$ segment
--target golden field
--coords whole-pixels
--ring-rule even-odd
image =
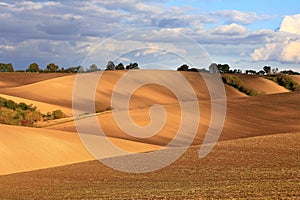
[[[211,102],[207,87],[199,74],[191,72],[181,72],[191,85],[195,92],[201,113],[198,130],[192,145],[179,160],[164,169],[144,174],[133,174],[116,171],[95,160],[80,141],[72,115],[72,96],[76,74],[0,73],[0,97],[35,105],[43,114],[60,108],[69,118],[54,121],[39,128],[0,125],[0,199],[100,199],[104,198],[135,199],[194,199],[227,198],[249,199],[253,198],[286,199],[300,199],[300,93],[289,91],[273,82],[262,77],[250,75],[238,75],[245,85],[262,94],[254,97],[249,97],[230,86],[225,85],[227,104],[227,109],[224,127],[218,143],[207,157],[200,159],[198,153],[211,121]],[[135,123],[145,127],[150,121],[148,113],[150,105],[159,104],[165,108],[167,115],[166,124],[157,135],[144,139],[131,136],[123,132],[114,121],[112,109],[118,112],[118,107],[111,108],[110,104],[114,87],[126,71],[113,71],[111,72],[102,72],[102,78],[96,88],[95,99],[95,107],[104,111],[97,114],[97,120],[110,141],[121,148],[134,153],[144,153],[158,150],[168,144],[174,137],[179,127],[180,109],[176,96],[167,88],[156,84],[149,84],[137,89],[131,97],[129,106],[131,116]],[[176,71],[141,70],[136,72],[138,76],[124,86],[126,88],[147,76],[154,81],[165,78],[170,84],[176,84],[173,79],[167,79]],[[292,76],[294,80],[300,82],[299,76]],[[183,138],[178,147],[186,145]],[[185,135],[189,135],[189,126],[187,126]],[[188,106],[191,102],[187,99],[184,104]],[[173,148],[167,150],[172,155]],[[88,73],[80,76],[89,76]]]

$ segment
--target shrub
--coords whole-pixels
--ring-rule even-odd
[[[239,91],[244,93],[250,96],[258,96],[259,94],[258,92],[244,85],[243,81],[238,77],[233,75],[226,75],[222,76],[222,79],[224,83],[229,85],[239,90]]]
[[[18,106],[18,104],[11,100],[9,100],[5,102],[4,106],[9,109],[15,110]]]
[[[11,125],[12,125],[33,126],[35,122],[40,120],[42,115],[39,111],[36,111],[36,107],[33,107],[33,105],[28,105],[22,102],[18,104],[12,100],[8,100],[4,98],[0,97],[0,115],[1,115],[0,119],[0,123]]]
[[[16,111],[3,107],[1,108],[0,109],[0,123],[10,125],[21,125],[20,123],[21,117],[19,116],[18,115]]]
[[[107,111],[112,110],[112,107],[110,106],[102,107],[104,106],[100,106],[96,109],[96,113],[99,113]]]
[[[47,114],[48,115],[44,115],[38,111],[36,107],[32,105],[33,104],[28,105],[22,102],[18,104],[11,100],[8,100],[4,98],[0,97],[0,123],[5,124],[11,125],[28,126],[34,126],[34,125],[37,121],[41,121],[44,117],[44,120],[50,120],[64,118],[66,115],[60,110],[56,110]]]
[[[30,107],[26,104],[22,102],[18,104],[18,107],[22,110],[28,110],[29,108]]]
[[[52,112],[53,119],[60,119],[65,117],[65,114],[60,110],[56,110]]]
[[[300,85],[292,79],[288,76],[290,75],[280,74],[275,74],[277,75],[272,75],[265,77],[268,79],[273,81],[279,85],[284,87],[289,90],[294,91],[300,91]]]

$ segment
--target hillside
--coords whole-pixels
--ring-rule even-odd
[[[38,82],[17,87],[7,88],[0,89],[0,94],[4,94],[25,99],[44,103],[59,106],[66,114],[71,115],[72,113],[72,97],[74,85],[76,78],[76,74],[67,76],[45,80]],[[169,104],[176,103],[177,100],[172,92],[164,87],[154,84],[150,84],[139,89],[131,98],[131,108],[137,108],[150,106],[155,102],[161,104]],[[110,107],[112,93],[116,84],[124,74],[124,71],[115,71],[111,72],[101,72],[102,77],[96,90],[96,108],[105,109]],[[138,83],[147,77],[149,79],[153,82],[155,82],[160,79],[164,79],[171,84],[175,84],[175,81],[170,78],[167,79],[163,77],[167,77],[178,72],[172,71],[159,71],[159,76],[155,70],[145,70],[136,72],[138,75],[133,77],[128,85],[122,86],[125,88]],[[210,98],[209,94],[201,76],[197,73],[185,72],[184,75],[194,89],[199,100],[209,100]],[[235,89],[225,84],[227,98],[245,97],[245,94],[241,93]],[[93,78],[99,77],[99,74],[96,73],[92,74],[81,74],[80,76],[85,78],[86,80],[85,84],[90,85]],[[126,90],[125,92],[119,95],[126,95]]]
[[[245,98],[229,99],[227,101],[227,113],[223,131],[220,140],[229,140],[241,138],[252,137],[277,133],[300,131],[300,121],[299,114],[300,110],[299,103],[300,93],[283,93],[279,94],[267,95],[262,96]],[[147,143],[164,145],[172,139],[176,133],[180,119],[179,105],[164,106],[168,114],[166,125],[158,135],[159,136],[146,139],[140,139],[128,136],[121,131],[115,123],[111,112],[104,113],[98,116],[98,121],[104,131],[108,136],[137,141],[143,141]],[[200,144],[207,129],[210,122],[210,103],[205,101],[200,101],[200,109],[201,115],[197,138],[195,140],[195,144]],[[137,124],[145,125],[149,123],[148,108],[140,109],[131,110],[132,117]],[[47,129],[62,130],[72,132],[77,132],[74,122],[67,122],[67,123],[51,126]]]
[[[234,76],[238,76],[244,83],[247,87],[251,88],[261,94],[274,94],[279,93],[288,92],[290,91],[284,88],[285,87],[280,86],[272,81],[264,78],[257,75],[248,75],[242,74],[244,75],[236,75]]]
[[[278,191],[285,190],[297,195],[297,186],[291,183],[298,180],[295,155],[299,155],[300,109],[300,92],[289,92],[277,85],[273,82],[260,77],[239,75],[246,85],[266,95],[248,97],[232,87],[225,85],[227,100],[227,112],[224,127],[219,141],[211,154],[203,160],[199,160],[197,154],[201,144],[211,122],[211,102],[208,90],[203,80],[197,73],[183,72],[182,75],[190,82],[196,93],[200,111],[200,120],[196,137],[190,150],[178,161],[167,168],[160,171],[138,176],[114,171],[97,162],[93,162],[94,158],[90,155],[80,141],[74,122],[72,118],[55,122],[50,126],[42,128],[30,128],[0,125],[0,156],[5,162],[0,162],[0,186],[1,190],[0,197],[7,198],[28,194],[28,198],[38,198],[41,191],[48,187],[51,180],[57,180],[53,186],[56,194],[72,198],[69,191],[79,187],[99,192],[95,187],[103,184],[101,195],[116,195],[120,189],[125,195],[138,198],[137,194],[153,194],[153,198],[160,197],[164,193],[180,195],[187,198],[198,198],[202,197],[201,189],[214,191],[217,184],[219,192],[223,192],[231,186],[235,188],[231,193],[210,193],[211,198],[225,197],[236,198],[241,197],[239,192],[251,194],[255,197],[261,197],[263,193],[268,193],[270,198],[276,197],[277,192],[262,189],[268,187],[277,188]],[[135,123],[142,126],[148,125],[151,121],[149,114],[149,107],[153,104],[161,104],[166,112],[166,123],[157,135],[144,139],[128,135],[119,128],[114,120],[112,112],[118,113],[125,112],[123,105],[117,104],[113,111],[109,108],[113,92],[117,83],[126,72],[120,71],[114,72],[104,72],[95,92],[96,107],[107,111],[96,114],[98,122],[110,141],[121,148],[134,153],[148,152],[157,150],[168,144],[175,136],[180,125],[181,113],[179,105],[175,95],[166,87],[155,84],[150,84],[137,88],[131,97],[129,107],[131,116]],[[22,81],[14,83],[19,86],[0,88],[0,96],[19,102],[32,103],[43,111],[58,109],[72,115],[72,96],[76,75],[70,75],[61,77],[54,77],[23,85]],[[166,84],[177,84],[173,77],[175,71],[144,71],[140,70],[121,86],[125,89],[118,91],[118,95],[127,96],[127,89],[147,79],[156,82],[160,79],[164,80]],[[187,145],[186,139],[190,137],[193,133],[192,123],[186,123],[182,136],[177,144],[171,147],[183,147]],[[100,75],[99,74],[80,74],[88,85]],[[98,123],[93,123],[83,132],[92,138],[96,135],[93,131]],[[188,95],[182,105],[192,110],[195,102],[191,102]],[[127,158],[113,152],[109,152],[107,159],[114,158]],[[165,188],[158,190],[156,183],[166,183]],[[94,173],[86,174],[85,170],[91,171],[95,170],[103,175],[98,175]],[[192,121],[195,117],[191,111],[186,117]],[[255,185],[259,184],[262,188],[260,193],[253,193],[258,190]],[[218,99],[213,101],[217,106],[223,99]],[[66,186],[66,182],[74,184],[74,188]],[[14,193],[16,185],[23,189]],[[111,181],[115,182],[116,189],[112,189]],[[79,190],[73,194],[83,197]],[[138,189],[138,185],[145,189],[144,193]],[[92,182],[90,187],[85,185],[88,180]],[[269,178],[279,180],[279,182],[271,182]],[[26,182],[31,183],[29,187],[24,188]],[[175,149],[169,147],[170,154]],[[46,177],[39,181],[36,177]],[[35,191],[34,196],[27,191]],[[281,171],[283,165],[287,171]],[[203,185],[202,189],[195,183]],[[258,175],[253,177],[254,170]],[[90,118],[83,118],[78,120],[87,120]],[[150,180],[146,184],[143,179]],[[138,192],[132,195],[130,191]],[[195,180],[194,184],[188,180]],[[259,180],[266,180],[262,184]],[[116,176],[121,178],[116,181]]]
[[[0,73],[0,88],[16,87],[34,83],[39,82],[45,80],[52,79],[58,77],[67,76],[70,74],[64,73],[24,73],[10,72],[8,73]]]
[[[95,160],[87,151],[85,147],[82,144],[77,133],[73,133],[61,131],[23,127],[19,127],[3,125],[0,124],[0,157],[6,162],[0,162],[0,175],[33,170],[52,167],[92,160]],[[133,152],[137,152],[152,151],[160,148],[159,146],[155,145],[142,144],[137,142],[133,142],[128,140],[123,140],[115,138],[110,138],[113,142],[128,151]],[[116,156],[118,155],[111,154],[111,156]]]
[[[291,75],[291,78],[299,84],[300,84],[300,75]]]
[[[26,199],[72,199],[81,198],[88,199],[105,198],[109,199],[114,198],[141,199],[145,198],[160,199],[167,197],[171,199],[230,199],[234,198],[239,199],[292,199],[300,196],[299,190],[300,172],[299,165],[300,133],[288,133],[282,134],[219,142],[211,153],[204,159],[198,159],[199,146],[192,147],[176,162],[170,166],[161,170],[144,174],[132,174],[120,172],[109,168],[97,161],[81,163],[23,173],[0,176],[0,199],[17,199],[21,196]]]

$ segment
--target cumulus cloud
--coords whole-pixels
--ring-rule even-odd
[[[300,14],[296,14],[298,15],[287,16],[284,18],[279,30],[279,31],[291,33],[298,34],[300,34]]]
[[[300,63],[300,54],[299,56],[300,50],[300,40],[296,41],[288,41],[288,42],[283,49],[281,53],[281,58],[283,61],[295,63]]]
[[[199,56],[197,50],[187,45],[183,47],[187,50],[180,49],[176,45],[182,42],[184,38],[182,32],[201,44],[206,45],[211,52],[218,55],[235,56],[243,55],[245,57],[253,53],[252,60],[270,60],[280,54],[281,60],[288,60],[298,62],[293,52],[298,50],[298,39],[289,35],[288,42],[283,32],[297,32],[298,25],[293,17],[288,18],[281,28],[281,36],[270,30],[260,30],[252,31],[246,26],[260,20],[266,19],[270,16],[260,15],[255,13],[232,10],[218,11],[207,13],[193,8],[174,6],[164,3],[168,0],[136,0],[102,1],[93,0],[85,1],[75,0],[71,1],[49,0],[1,0],[0,5],[0,54],[1,62],[14,62],[18,66],[31,62],[37,62],[42,66],[52,61],[64,67],[76,64],[80,64],[82,57],[86,56],[95,46],[106,39],[129,30],[147,27],[160,27],[151,34],[134,34],[129,38],[122,38],[105,46],[107,54],[95,55],[106,62],[109,56],[117,56],[128,47],[137,48],[142,45],[149,48],[142,52],[134,52],[132,59],[155,54],[154,50],[160,47],[185,55],[195,54]],[[278,52],[278,45],[283,45],[287,47]],[[266,47],[257,46],[266,42]],[[219,25],[225,20],[225,25]],[[157,53],[164,54],[164,50]],[[123,43],[122,39],[128,41]],[[127,56],[126,59],[132,61]]]
[[[212,34],[221,35],[244,35],[249,32],[248,31],[245,27],[234,23],[231,23],[233,24],[221,26],[213,29],[211,31]]]
[[[300,63],[300,58],[299,54],[300,50],[300,28],[299,30],[300,22],[300,15],[294,15],[292,16],[287,16],[284,18],[279,30],[274,39],[269,41],[262,47],[255,49],[251,55],[252,59],[255,61],[278,61],[284,63]]]
[[[234,10],[223,10],[219,11],[215,11],[210,13],[213,17],[214,16],[225,18],[226,22],[229,23],[234,23],[247,24],[251,24],[258,20],[269,19],[270,17],[271,16],[263,15],[258,15],[254,12],[245,12]]]

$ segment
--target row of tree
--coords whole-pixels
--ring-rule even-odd
[[[124,69],[128,70],[135,69],[140,69],[138,65],[138,63],[131,63],[127,65],[126,64],[126,68],[123,63],[119,63],[118,65],[115,65],[113,61],[108,61],[107,66],[106,64],[106,69],[104,70],[126,70]]]
[[[86,70],[81,66],[70,67],[65,69],[66,68],[59,68],[59,66],[54,63],[51,63],[47,65],[45,69],[41,69],[37,63],[32,63],[25,69],[27,70],[17,70],[17,72],[37,72],[44,73],[42,72],[50,73],[57,72],[68,73],[87,72],[101,71],[101,70],[97,65],[93,64]],[[138,63],[131,63],[125,66],[124,65],[123,63],[119,63],[118,65],[115,65],[113,61],[109,61],[106,66],[104,70],[124,70],[139,69]],[[10,63],[6,64],[4,63],[0,63],[0,72],[13,72],[15,71],[13,65]]]
[[[237,74],[241,74],[243,73],[241,69],[234,69],[232,70],[228,64],[219,64],[213,63],[209,66],[209,70],[207,70],[204,68],[200,69],[196,68],[188,68],[190,67],[186,64],[181,65],[177,70],[180,71],[188,71],[203,72],[218,73]],[[245,74],[253,74],[262,75],[281,74],[296,75],[300,75],[300,73],[292,70],[287,70],[279,71],[278,68],[272,68],[269,66],[264,66],[263,69],[258,71],[254,70],[245,70]]]
[[[57,72],[66,73],[89,72],[99,71],[101,70],[97,65],[93,64],[86,70],[81,66],[77,66],[66,68],[59,68],[59,66],[54,63],[48,64],[45,69],[41,69],[37,63],[32,63],[24,70],[16,70],[19,72],[37,72],[44,73],[42,72],[49,73]],[[238,69],[234,69],[232,70],[228,64],[219,64],[213,63],[209,66],[209,70],[204,68],[200,69],[196,68],[191,68],[186,64],[181,65],[177,70],[180,71],[207,72],[214,73],[225,73],[242,74],[242,70]],[[269,66],[264,66],[263,69],[258,71],[254,70],[246,70],[244,74],[254,74],[263,75],[278,74],[299,75],[300,73],[292,70],[287,70],[279,71],[278,68],[272,68]],[[123,70],[140,69],[138,63],[131,63],[125,66],[122,62],[117,65],[115,65],[113,61],[108,61],[107,66],[106,64],[105,70]],[[10,63],[6,64],[4,63],[0,63],[0,72],[15,72],[13,65]]]

